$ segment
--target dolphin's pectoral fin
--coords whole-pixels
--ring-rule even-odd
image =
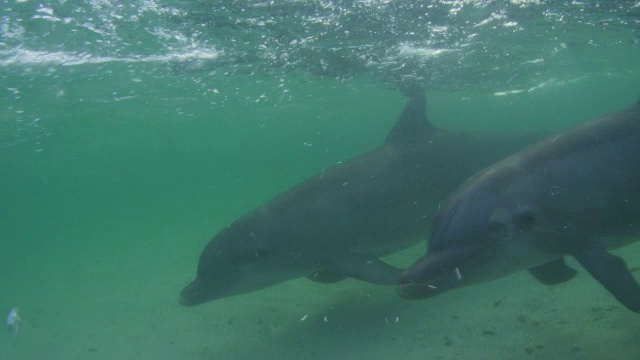
[[[635,280],[629,271],[623,259],[617,256],[611,254],[603,250],[593,249],[584,249],[580,251],[572,254],[583,267],[597,280],[621,303],[629,309],[635,312],[640,312],[640,286]]]
[[[529,271],[537,280],[546,285],[556,285],[571,280],[577,273],[575,270],[568,266],[563,258],[555,260],[535,267],[530,268]]]
[[[359,280],[380,285],[398,285],[400,277],[403,271],[391,265],[384,262],[378,258],[370,256],[355,254],[351,254],[338,260],[335,265],[336,270],[349,277]]]
[[[335,283],[345,279],[346,277],[345,275],[339,272],[331,270],[321,270],[315,272],[307,277],[308,279],[318,283],[325,283],[323,284]]]

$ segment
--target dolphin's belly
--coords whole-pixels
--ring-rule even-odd
[[[608,250],[612,250],[626,246],[631,244],[640,240],[640,235],[635,235],[631,236],[605,236],[602,240],[606,245]]]

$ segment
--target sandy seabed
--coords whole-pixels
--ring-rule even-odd
[[[193,308],[183,308],[176,302],[178,290],[190,279],[195,266],[193,253],[175,254],[167,240],[165,257],[144,255],[148,245],[142,243],[120,251],[120,256],[101,261],[94,258],[69,255],[65,263],[52,263],[54,271],[25,274],[21,277],[32,281],[29,293],[23,291],[14,299],[21,304],[8,303],[14,283],[6,282],[1,286],[4,307],[19,305],[24,319],[18,335],[14,337],[9,333],[0,338],[0,359],[357,359],[637,359],[640,355],[640,316],[623,307],[571,259],[569,264],[579,270],[579,275],[570,282],[552,287],[541,285],[525,272],[497,281],[458,290],[424,301],[404,301],[397,296],[394,288],[375,286],[349,279],[333,285],[316,284],[306,279],[295,280],[255,293],[221,300]],[[640,266],[640,243],[617,251],[631,267]],[[421,253],[424,245],[420,245],[388,258],[395,264],[409,263]]]

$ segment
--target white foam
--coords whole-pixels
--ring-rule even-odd
[[[79,53],[55,51],[51,52],[32,50],[21,48],[15,48],[13,49],[0,51],[0,66],[4,67],[18,65],[41,66],[61,65],[62,66],[74,66],[86,64],[117,63],[150,63],[157,62],[161,63],[170,62],[180,62],[196,60],[215,60],[224,52],[210,48],[201,48],[156,55],[133,55],[125,57],[97,56],[87,53]]]
[[[492,95],[497,96],[503,96],[517,94],[522,92],[525,90],[510,90],[512,91],[508,91],[496,92]]]
[[[416,56],[425,58],[429,58],[436,57],[445,53],[453,51],[449,49],[437,49],[425,47],[415,47],[408,44],[402,44],[399,48],[399,56]]]
[[[493,13],[487,18],[472,26],[475,27],[480,27],[488,24],[496,20],[503,20],[507,18],[507,17],[504,13],[504,11],[503,11],[499,13]]]

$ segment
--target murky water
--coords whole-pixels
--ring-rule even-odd
[[[582,270],[573,282],[550,288],[538,284],[525,273],[421,302],[401,301],[394,289],[348,280],[325,286],[301,278],[261,291],[186,309],[177,303],[177,294],[195,273],[199,253],[212,236],[236,218],[321,170],[381,144],[407,101],[397,87],[404,82],[420,83],[426,90],[429,119],[441,128],[482,132],[534,130],[557,131],[632,104],[640,95],[640,6],[639,1],[214,1],[4,1],[0,5],[0,224],[0,310],[18,307],[22,321],[15,337],[10,330],[0,338],[0,359],[231,359],[280,358],[303,359],[464,359],[497,358],[637,359],[640,318],[622,307]],[[389,261],[405,267],[423,253],[424,243],[391,257]],[[640,265],[639,246],[634,244],[619,251],[632,268]]]

